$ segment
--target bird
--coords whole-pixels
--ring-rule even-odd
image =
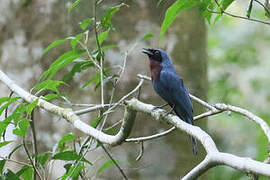
[[[155,91],[162,99],[166,101],[168,105],[169,105],[179,118],[183,120],[192,125],[193,125],[193,108],[189,94],[187,90],[184,85],[183,80],[177,73],[174,68],[172,62],[167,54],[164,50],[160,49],[143,48],[142,52],[148,56],[149,60],[149,68],[150,66],[152,84]],[[198,147],[196,139],[194,137],[190,136],[192,144],[192,148],[193,154],[198,155]],[[158,108],[167,105],[158,106]]]

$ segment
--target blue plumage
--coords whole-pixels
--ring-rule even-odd
[[[152,81],[154,89],[158,95],[162,97],[172,108],[173,106],[175,112],[180,118],[188,123],[193,125],[193,109],[191,101],[189,94],[184,85],[183,81],[176,72],[170,59],[165,51],[161,49],[144,49],[143,53],[147,54],[150,60],[150,66]],[[197,149],[197,144],[195,138],[191,137],[193,148],[193,154],[197,154],[198,150]]]

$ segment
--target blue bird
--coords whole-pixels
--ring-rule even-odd
[[[153,87],[156,93],[166,101],[171,107],[174,111],[178,117],[190,124],[193,125],[193,109],[191,101],[189,94],[184,85],[182,80],[176,72],[170,59],[165,51],[161,49],[149,49],[143,48],[143,53],[147,54],[150,61],[149,62]],[[197,155],[198,151],[196,139],[191,136],[193,154]]]

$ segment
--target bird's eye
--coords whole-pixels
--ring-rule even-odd
[[[155,55],[160,55],[160,52],[159,51],[155,51]]]

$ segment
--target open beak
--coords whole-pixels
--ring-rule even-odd
[[[143,48],[143,51],[142,52],[148,55],[149,56],[155,55],[153,53],[153,49],[147,48]]]

